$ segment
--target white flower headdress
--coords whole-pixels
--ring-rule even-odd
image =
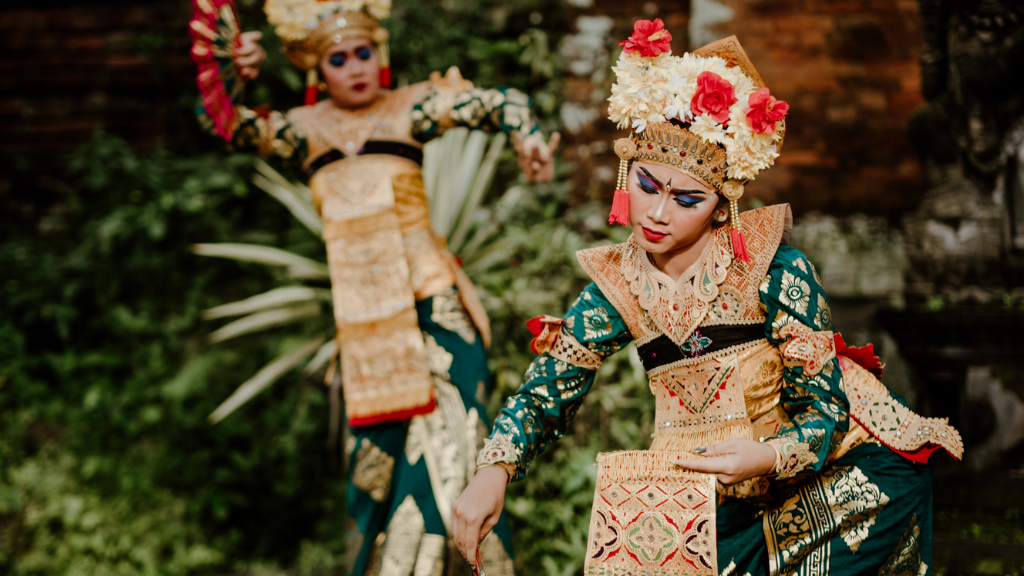
[[[729,201],[733,224],[733,245],[738,257],[747,260],[745,244],[737,218],[738,208],[736,201],[743,195],[743,184],[774,163],[783,142],[788,104],[773,98],[734,35],[679,57],[671,55],[670,36],[661,19],[652,21],[637,21],[631,38],[621,43],[625,48],[613,69],[618,79],[611,89],[609,116],[619,127],[632,129],[632,136],[616,141],[615,150],[620,159],[619,183],[609,221],[629,225],[627,179],[629,159],[661,163],[688,172],[718,191]]]

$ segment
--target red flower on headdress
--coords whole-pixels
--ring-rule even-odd
[[[652,57],[671,50],[670,43],[672,36],[665,28],[662,20],[658,18],[653,21],[645,20],[635,21],[633,34],[627,40],[620,42],[619,46],[623,46],[626,53],[640,52],[641,56]]]
[[[691,112],[695,115],[707,115],[720,124],[724,124],[729,118],[729,107],[737,101],[733,87],[729,82],[713,72],[705,71],[700,74],[697,79],[697,89],[690,103]]]
[[[744,111],[751,126],[755,133],[764,133],[771,134],[775,132],[776,122],[782,120],[787,114],[790,105],[784,101],[778,100],[770,95],[768,87],[764,87],[751,94],[748,98],[748,106]]]

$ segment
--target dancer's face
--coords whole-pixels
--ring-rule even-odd
[[[634,161],[628,177],[630,220],[634,236],[642,248],[653,254],[665,254],[688,248],[710,231],[713,215],[719,200],[713,189],[684,172],[658,164]]]
[[[328,90],[330,97],[338,107],[348,109],[361,107],[372,103],[378,96],[381,90],[379,78],[380,68],[377,52],[370,39],[352,38],[331,46],[321,57],[320,69]]]

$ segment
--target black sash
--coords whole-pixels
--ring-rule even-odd
[[[393,141],[369,140],[355,153],[359,155],[384,154],[398,156],[422,165],[423,157],[422,149],[405,143]],[[318,170],[326,165],[345,158],[345,154],[339,150],[332,149],[313,160],[304,172],[308,181]]]
[[[759,323],[751,325],[723,325],[698,328],[683,347],[677,346],[668,336],[663,335],[642,346],[638,346],[638,353],[644,366],[647,371],[685,359],[699,358],[741,344],[766,338],[764,325]]]

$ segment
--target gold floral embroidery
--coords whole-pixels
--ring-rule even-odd
[[[447,330],[454,332],[470,345],[474,344],[476,340],[476,330],[454,288],[449,287],[440,293],[433,296],[431,320]]]
[[[809,444],[798,440],[795,436],[787,434],[768,441],[768,442],[779,454],[776,471],[778,479],[792,478],[801,471],[811,465],[818,462],[818,457],[811,449]]]
[[[880,570],[879,576],[923,576],[927,571],[927,565],[922,562],[920,548],[920,531],[916,512],[912,517],[909,525],[901,539]]]
[[[599,307],[595,309],[583,310],[585,333],[585,340],[592,341],[612,334],[612,325],[607,310],[603,307]]]
[[[802,315],[806,313],[809,302],[810,294],[810,288],[807,282],[783,270],[783,272],[779,297],[782,304],[790,308],[795,312]]]
[[[824,471],[804,484],[779,506],[769,509],[764,516],[764,529],[769,551],[770,574],[800,574],[804,576],[826,576],[829,572],[828,562],[833,538],[838,534],[854,553],[868,537],[877,515],[889,502],[889,497],[857,467],[838,467]]]
[[[799,268],[803,273],[807,274],[807,269],[804,263],[804,258],[797,258],[792,261],[792,264]]]
[[[784,339],[779,335],[782,329],[791,324],[800,324],[799,320],[786,312],[780,309],[772,323],[772,336],[773,340],[780,340]]]
[[[819,293],[817,296],[817,306],[814,321],[817,326],[820,330],[832,330],[832,319],[829,306],[823,295]]]
[[[352,477],[352,481],[355,486],[368,494],[375,502],[383,502],[390,489],[392,475],[395,459],[382,450],[368,438],[363,438],[359,449],[356,454],[356,459]]]
[[[378,537],[366,574],[376,576],[409,576],[416,567],[417,553],[425,532],[424,518],[412,495],[407,495],[395,512],[388,525],[387,531]]]
[[[438,343],[430,334],[423,332],[426,355],[429,368],[433,376],[441,378],[447,381],[450,381],[449,371],[454,360],[454,356]]]

